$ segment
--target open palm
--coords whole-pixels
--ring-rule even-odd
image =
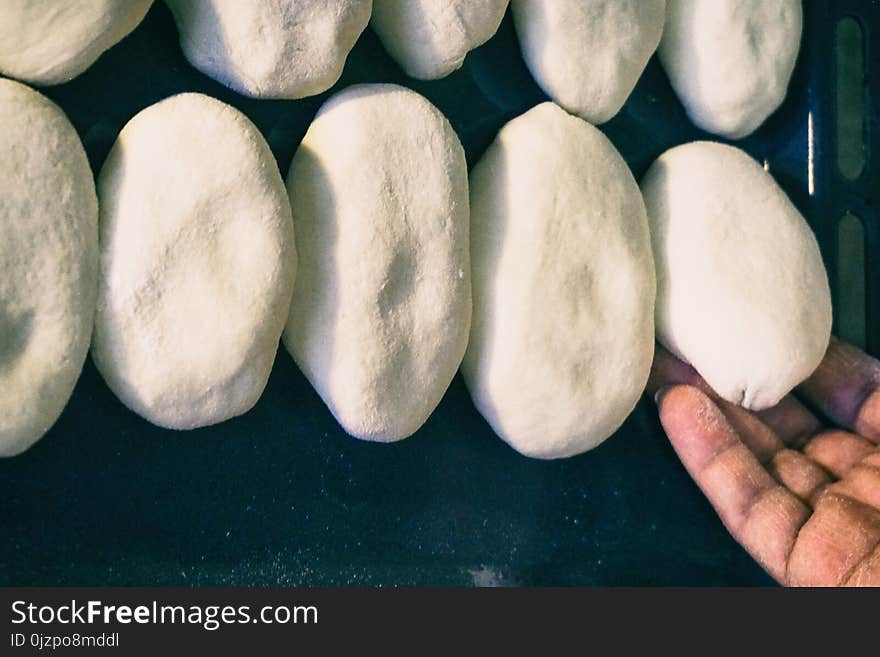
[[[736,540],[779,582],[786,585],[880,585],[880,363],[852,346],[833,339],[818,371],[772,409],[754,413],[720,399],[693,369],[658,346],[648,388],[656,395],[661,423],[682,462]]]

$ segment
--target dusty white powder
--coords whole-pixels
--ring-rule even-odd
[[[524,455],[543,458],[566,457],[591,449],[611,435],[632,410],[645,387],[653,355],[655,277],[644,204],[637,185],[623,159],[599,130],[551,103],[544,103],[506,124],[474,169],[471,178],[471,231],[474,307],[470,340],[462,369],[474,403],[499,436]]]
[[[275,0],[271,2],[242,0],[165,0],[175,17],[184,54],[193,66],[217,81],[243,94],[254,97],[295,99],[322,93],[339,79],[349,52],[368,23],[371,11],[371,0]]]
[[[53,85],[68,81],[84,71],[93,64],[100,55],[130,33],[144,18],[153,0],[1,0],[0,5],[0,73],[38,85]]]
[[[702,129],[733,139],[742,138],[756,129],[783,102],[798,53],[802,26],[801,0],[667,0],[667,16],[659,56],[673,86],[693,122]]]
[[[88,349],[95,307],[98,255],[97,202],[91,169],[77,134],[61,110],[40,94],[17,82],[0,79],[0,258],[0,457],[21,453],[42,436],[56,421],[72,392]]]
[[[802,216],[763,167],[738,148],[711,142],[694,142],[665,151],[648,170],[641,185],[649,215],[658,281],[656,320],[658,339],[677,356],[690,363],[722,397],[754,411],[772,406],[814,371],[823,357],[829,341],[832,317],[829,285],[815,237]]]
[[[99,175],[101,271],[92,357],[108,385],[128,407],[159,426],[185,430],[219,422],[250,410],[264,389],[288,312],[297,259],[289,203],[277,165],[260,133],[243,114],[223,103],[200,94],[182,94],[164,100],[138,113],[122,130]]]
[[[321,108],[294,157],[287,183],[297,227],[297,245],[301,261],[284,342],[296,361],[345,430],[357,438],[387,442],[408,437],[422,425],[440,401],[460,363],[466,345],[471,309],[468,228],[467,168],[463,150],[447,119],[424,96],[395,85],[356,85],[334,96]]]
[[[660,40],[664,19],[664,0],[512,0],[511,5],[524,60],[536,81],[549,96],[566,109],[595,124],[603,123],[617,114],[630,94]]]
[[[508,0],[374,0],[371,25],[390,54],[409,76],[420,79],[439,79],[461,67],[468,52],[485,42],[495,34],[506,10]]]

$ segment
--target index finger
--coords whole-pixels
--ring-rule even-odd
[[[848,428],[875,443],[880,443],[880,362],[853,346],[838,340],[832,336],[826,355],[816,371],[798,387],[799,394],[831,420],[841,426]]]
[[[683,464],[715,509],[734,538],[778,581],[785,582],[787,564],[799,530],[809,517],[810,511],[798,498],[776,481],[758,461],[711,399],[698,389],[687,385],[675,385],[659,389],[658,401],[661,423]]]

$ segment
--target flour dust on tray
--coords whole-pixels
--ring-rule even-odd
[[[155,424],[172,429],[189,429],[213,424],[244,413],[254,405],[265,387],[287,314],[294,280],[296,257],[290,207],[277,165],[261,134],[245,116],[232,107],[204,95],[189,93],[168,98],[140,112],[123,128],[99,175],[101,270],[92,357],[106,382],[125,405]]]
[[[658,280],[656,321],[658,340],[679,358],[689,363],[722,398],[754,411],[772,406],[813,372],[824,356],[829,341],[832,317],[829,285],[817,242],[806,221],[766,170],[748,155],[735,147],[712,142],[694,142],[667,150],[651,166],[641,183],[649,216]]]
[[[467,169],[463,149],[447,119],[421,95],[393,84],[356,85],[330,98],[319,111],[294,156],[287,183],[297,227],[297,247],[301,258],[290,316],[284,336],[285,345],[340,424],[349,434],[362,439],[386,442],[403,439],[417,430],[437,406],[458,368],[466,346],[471,308],[468,227]]]
[[[328,89],[339,79],[349,52],[368,23],[371,11],[371,0],[280,0],[252,2],[247,0],[165,0],[175,18],[184,55],[193,66],[210,77],[242,94],[253,97],[295,99],[318,94]]]
[[[17,82],[0,79],[0,256],[0,456],[11,456],[26,450],[55,423],[71,395],[88,350],[95,308],[98,260],[97,201],[91,169],[78,136],[63,112],[44,96]]]
[[[410,77],[429,80],[442,78],[461,67],[468,52],[489,40],[496,32],[507,8],[508,0],[374,0],[371,25],[390,55]]]
[[[799,49],[802,25],[802,0],[667,0],[667,17],[658,54],[673,87],[694,124],[706,131],[732,139],[745,137],[761,125],[779,106],[785,97]]]
[[[103,53],[130,33],[144,18],[153,0],[1,0],[0,4],[0,73],[37,85],[54,85],[69,81],[89,68]]]
[[[471,174],[471,235],[474,307],[470,339],[462,370],[474,403],[498,435],[524,455],[542,458],[566,457],[589,450],[608,438],[632,411],[645,386],[653,356],[655,276],[645,209],[637,184],[621,156],[598,129],[551,103],[543,103],[505,125]]]
[[[550,97],[567,110],[594,124],[604,123],[617,114],[631,93],[660,40],[664,21],[664,0],[512,0],[511,4],[515,25],[524,59],[536,82]]]

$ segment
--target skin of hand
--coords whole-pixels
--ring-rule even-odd
[[[817,372],[773,408],[754,413],[719,398],[694,370],[658,346],[647,390],[655,395],[662,426],[686,469],[713,506],[731,535],[781,584],[791,586],[880,586],[880,362],[834,337]]]

